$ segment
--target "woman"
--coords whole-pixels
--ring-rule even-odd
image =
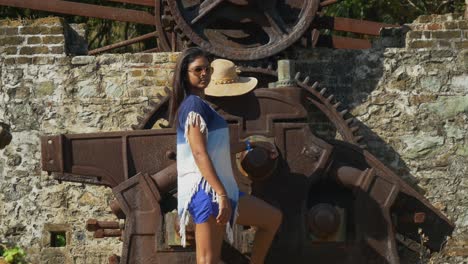
[[[281,223],[282,215],[280,211],[263,201],[247,194],[240,193],[233,175],[230,156],[229,139],[229,132],[226,121],[204,101],[204,90],[210,82],[212,71],[207,55],[200,48],[189,48],[180,55],[174,74],[173,84],[174,94],[172,113],[177,113],[177,151],[178,187],[178,210],[180,221],[180,232],[182,239],[182,245],[185,246],[185,227],[189,220],[189,213],[195,223],[195,232],[197,263],[217,264],[220,260],[221,246],[225,232],[232,243],[232,226],[234,222],[241,225],[256,226],[257,230],[252,250],[251,263],[263,263],[274,236]]]

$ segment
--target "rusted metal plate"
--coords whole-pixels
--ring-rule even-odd
[[[57,0],[47,0],[43,1],[31,0],[0,0],[0,5],[38,10],[64,14],[99,18],[119,21],[136,23],[141,24],[154,25],[155,19],[153,15],[147,12],[127,9],[103,6],[81,3]]]
[[[93,55],[106,52],[114,49],[126,46],[143,41],[150,38],[154,38],[158,36],[158,32],[155,31],[135,38],[130,39],[117,43],[103,47],[89,51],[87,55]]]
[[[338,49],[370,49],[372,46],[372,42],[366,39],[348,38],[350,37],[333,36],[321,35],[318,39],[316,46],[319,47],[326,47]]]
[[[106,185],[110,187],[114,187],[140,172],[153,174],[174,163],[169,152],[175,153],[175,131],[171,129],[156,130],[81,134],[45,137],[41,137],[42,147],[42,169],[51,173],[55,173],[56,180],[83,182],[91,184]]]
[[[385,27],[398,27],[398,25],[388,24],[376,22],[339,17],[332,17],[324,16],[322,17],[317,17],[314,21],[314,26],[323,29],[329,29],[337,31],[342,31],[356,33],[360,34],[373,35],[377,36],[380,35],[380,30]]]
[[[107,0],[105,1],[116,2],[125,3],[138,5],[154,7],[155,5],[155,0]]]

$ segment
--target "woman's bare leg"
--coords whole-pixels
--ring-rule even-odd
[[[217,264],[220,262],[221,254],[221,247],[226,227],[225,225],[220,225],[216,223],[216,219],[211,215],[207,222],[200,224],[196,224],[195,234],[196,244],[196,250],[197,264]]]
[[[281,211],[262,200],[250,195],[245,195],[239,199],[238,210],[237,224],[257,227],[257,229],[254,241],[251,258],[251,263],[256,264],[263,264],[267,253],[271,245],[273,239],[282,221],[282,215]]]

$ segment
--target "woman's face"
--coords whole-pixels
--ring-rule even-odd
[[[210,81],[212,71],[208,59],[205,57],[197,57],[193,62],[188,65],[188,73],[187,71],[188,77],[188,82],[192,89],[201,89],[201,90],[205,89],[208,85]]]

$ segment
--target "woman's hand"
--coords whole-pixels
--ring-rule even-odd
[[[225,225],[230,220],[232,212],[231,204],[229,198],[226,196],[220,196],[219,199],[219,212],[217,217],[216,218],[217,224]]]

